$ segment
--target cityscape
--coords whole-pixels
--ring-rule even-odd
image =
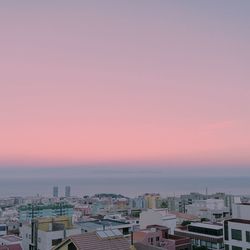
[[[146,193],[133,198],[126,197],[120,194],[112,193],[101,193],[90,196],[86,195],[81,197],[72,195],[71,186],[67,184],[62,191],[56,186],[51,187],[51,195],[46,197],[38,195],[25,197],[8,197],[0,199],[0,249],[38,249],[42,250],[53,249],[169,249],[187,250],[196,249],[202,250],[241,249],[250,245],[250,196],[235,195],[218,192],[211,194],[207,190],[203,193],[194,192],[177,196],[162,197],[159,193]]]
[[[0,250],[250,250],[250,0],[245,0],[78,0],[7,0],[0,2]]]

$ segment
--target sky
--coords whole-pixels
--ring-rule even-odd
[[[155,165],[166,167],[171,166],[205,166],[242,167],[246,169],[250,166],[250,27],[250,2],[242,0],[180,1],[147,0],[143,1],[120,1],[114,0],[92,1],[27,1],[0,1],[0,167],[13,166],[57,166],[112,165],[116,166]]]

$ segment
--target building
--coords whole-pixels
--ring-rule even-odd
[[[182,225],[182,223],[187,222],[200,222],[200,218],[196,216],[184,213],[173,211],[169,211],[169,213],[175,215],[176,217],[177,226],[178,225]]]
[[[146,201],[143,196],[139,196],[130,200],[130,207],[133,209],[146,209],[146,205],[147,207]]]
[[[23,249],[31,249],[48,250],[57,245],[61,242],[67,237],[74,235],[81,234],[81,229],[77,228],[72,225],[72,218],[65,216],[50,218],[45,218],[33,219],[31,224],[23,224],[20,230],[22,238],[22,245]]]
[[[146,207],[149,209],[154,209],[159,208],[160,202],[161,204],[161,199],[160,194],[156,193],[148,193],[144,194],[143,198],[145,199],[146,203]]]
[[[186,206],[191,204],[195,201],[200,200],[206,200],[208,198],[207,195],[195,192],[191,192],[190,194],[181,195],[180,197],[179,206],[179,212],[184,212],[182,213],[186,212]]]
[[[59,194],[59,191],[58,186],[54,186],[53,189],[53,197],[58,198]]]
[[[153,225],[157,224],[158,225],[167,227],[170,229],[170,233],[173,234],[176,227],[176,215],[171,214],[165,209],[150,209],[146,211],[142,211],[140,214],[140,229],[146,229],[148,225]]]
[[[90,233],[83,234],[71,236],[66,239],[61,243],[57,246],[52,249],[55,250],[108,250],[130,250],[130,245],[128,240],[121,234],[119,230],[106,230],[102,231],[98,231]]]
[[[175,235],[180,236],[188,237],[192,239],[192,246],[196,247],[200,247],[203,246],[210,250],[217,250],[224,249],[223,238],[223,225],[221,224],[204,223],[194,222],[196,223],[192,223],[186,227],[178,228],[175,229]]]
[[[177,236],[169,234],[169,229],[166,227],[155,225],[150,225],[145,229],[138,231],[134,232],[132,241],[136,249],[137,250],[152,249],[158,249],[179,250],[190,250],[191,248],[191,241],[189,238],[185,237]]]
[[[172,211],[183,212],[185,211],[184,208],[185,203],[178,197],[172,196],[174,197],[167,197],[166,202],[167,202],[167,206],[168,210]]]
[[[223,199],[224,201],[225,206],[229,208],[230,214],[231,216],[232,212],[232,208],[233,204],[237,202],[237,200],[240,200],[240,197],[239,196],[229,195],[231,194],[220,193],[216,193],[212,195],[210,195],[210,198],[217,199]]]
[[[63,216],[67,216],[72,217],[73,213],[73,206],[69,204],[63,203],[56,203],[52,204],[48,204],[30,205],[20,206],[19,209],[19,219],[21,222],[26,221],[31,221],[32,218],[43,217]]]
[[[5,246],[6,248],[6,250],[10,248],[11,250],[11,248],[19,250],[23,249],[21,247],[21,240],[23,240],[19,237],[15,235],[4,235],[6,236],[1,236],[0,239],[0,248],[4,249]]]
[[[229,208],[225,206],[225,204],[224,200],[220,199],[208,199],[206,200],[197,200],[195,201],[191,204],[186,206],[186,213],[189,214],[197,216],[201,219],[205,219],[209,220],[213,222],[220,220],[230,215],[230,210]]]
[[[232,218],[241,219],[250,220],[250,203],[239,203],[237,204],[233,204],[232,209]]]
[[[95,220],[89,221],[79,222],[75,224],[77,227],[81,229],[81,232],[85,233],[90,232],[94,232],[102,230],[112,230],[116,229],[120,231],[123,235],[128,236],[129,236],[133,228],[133,224],[127,223],[129,222],[124,222],[115,220],[107,219],[103,219],[101,220]]]
[[[14,197],[11,197],[7,198],[0,198],[0,208],[4,208],[13,207],[15,204],[15,199]]]
[[[67,197],[67,198],[71,196],[71,187],[70,186],[66,186],[65,189],[65,197]]]
[[[249,250],[250,248],[250,220],[238,219],[232,219],[224,221],[224,236],[225,250]]]
[[[23,250],[20,244],[14,244],[7,246],[5,245],[1,246],[0,244],[0,250]]]

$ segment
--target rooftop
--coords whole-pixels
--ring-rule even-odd
[[[114,220],[106,219],[102,219],[104,220],[98,220],[92,221],[80,222],[76,224],[81,225],[92,229],[96,229],[102,227],[102,228],[105,227],[111,227],[123,225],[128,225],[130,224],[126,222],[122,222]]]
[[[67,204],[63,203],[64,204],[60,203],[56,203],[54,204],[36,204],[32,205],[32,204],[20,206],[19,209],[19,211],[24,211],[31,210],[34,209],[32,210],[37,210],[54,209],[60,209],[69,208],[73,208],[75,207],[71,205],[66,203]]]
[[[19,244],[12,244],[14,245],[4,246],[0,246],[0,250],[22,250],[21,245]]]
[[[250,203],[246,202],[241,202],[243,203],[237,203],[237,205],[245,205],[243,206],[248,205],[250,206]]]
[[[237,223],[246,224],[250,224],[250,220],[240,219],[230,219],[226,221]]]
[[[6,236],[1,236],[0,239],[2,239],[7,242],[13,243],[14,242],[18,242],[22,240],[21,238],[15,235],[4,235]]]
[[[128,250],[130,249],[130,245],[127,239],[125,239],[122,235],[118,235],[117,236],[115,232],[111,233],[109,232],[112,230],[106,230],[101,232],[107,235],[111,235],[112,236],[103,237],[99,235],[103,235],[99,232],[101,231],[89,233],[71,236],[60,244],[60,245],[52,249],[58,250],[66,244],[68,244],[71,242],[80,250],[104,250],[102,249],[109,250]]]
[[[219,230],[223,229],[223,225],[214,224],[210,223],[202,223],[196,222],[198,223],[191,223],[190,226],[200,227],[201,228],[205,228]]]
[[[199,217],[197,216],[188,214],[175,211],[171,211],[168,213],[175,215],[176,215],[177,218],[180,218],[186,220],[191,220],[189,221],[194,220],[199,220]]]

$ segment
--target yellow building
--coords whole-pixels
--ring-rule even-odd
[[[160,199],[160,194],[154,193],[146,193],[144,196],[145,202],[146,200],[147,208],[151,209],[155,209],[159,207],[158,206],[157,204],[159,203]]]

